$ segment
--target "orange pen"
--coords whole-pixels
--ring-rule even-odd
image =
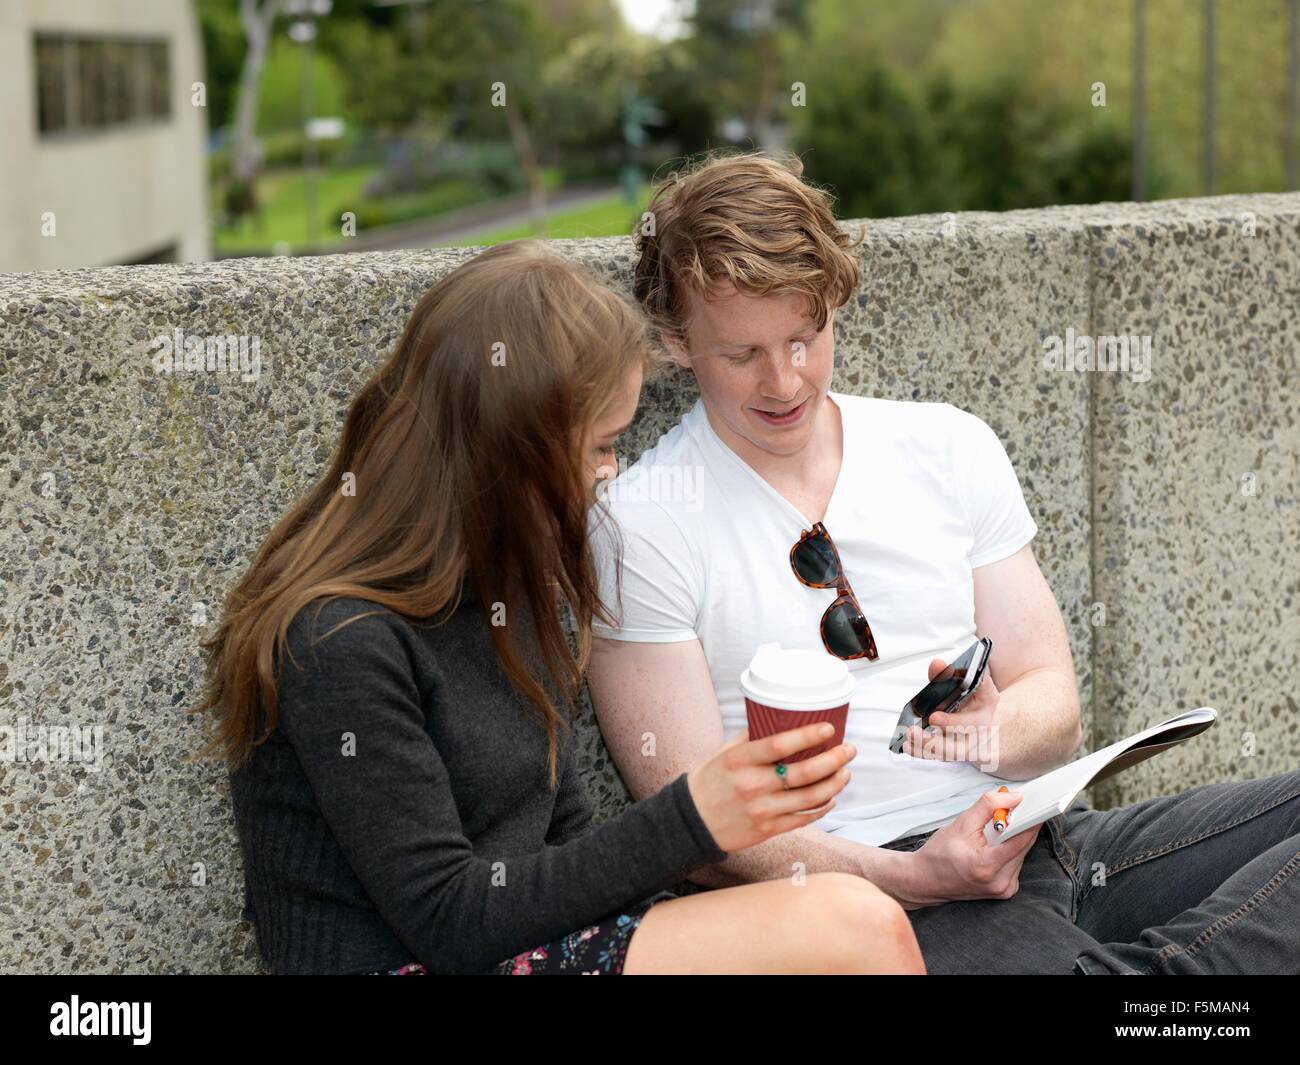
[[[995,832],[1000,833],[1007,827],[1007,818],[1010,811],[1006,808],[1000,808],[994,811],[993,820],[993,825]],[[1009,788],[1004,785],[996,789],[1000,792],[1009,792]]]

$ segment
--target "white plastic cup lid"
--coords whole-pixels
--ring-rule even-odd
[[[855,681],[843,661],[826,652],[798,649],[783,649],[779,643],[769,643],[759,647],[741,678],[742,691],[754,701],[777,709],[810,710],[829,709],[847,702],[855,687]]]

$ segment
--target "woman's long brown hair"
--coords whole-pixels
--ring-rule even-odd
[[[662,363],[647,341],[645,321],[633,307],[587,272],[534,240],[522,240],[491,247],[438,281],[418,302],[392,355],[372,376],[351,404],[333,461],[315,486],[276,524],[228,598],[219,628],[199,645],[208,651],[206,697],[191,712],[214,711],[215,733],[196,757],[219,753],[232,769],[242,765],[276,727],[275,676],[289,623],[306,604],[346,596],[365,598],[415,620],[459,606],[462,578],[468,574],[485,615],[502,602],[508,620],[524,605],[530,612],[546,671],[571,709],[589,660],[592,617],[614,624],[600,598],[588,537],[588,510],[595,500],[581,453],[586,433],[620,395],[635,365],[651,375]],[[548,734],[551,781],[555,786],[560,713],[524,658],[536,658],[509,635],[510,625],[488,624],[503,667],[515,687],[536,706]],[[577,653],[567,639],[560,610],[565,601],[573,615]],[[260,704],[266,709],[265,730],[256,736]]]

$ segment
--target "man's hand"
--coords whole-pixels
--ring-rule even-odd
[[[916,724],[909,728],[903,742],[902,753],[923,759],[972,762],[983,766],[997,761],[998,710],[1000,694],[993,680],[991,670],[986,670],[981,682],[975,691],[956,713],[935,712],[929,717],[930,728],[924,731]],[[947,666],[943,659],[937,658],[931,661],[927,674],[932,682]]]
[[[1026,855],[1037,838],[1042,825],[1022,832],[1005,843],[990,845],[984,837],[984,828],[999,808],[1012,809],[1023,800],[1021,792],[999,792],[990,790],[982,795],[976,804],[931,836],[923,846],[908,856],[911,860],[906,880],[891,887],[891,892],[905,909],[914,909],[956,900],[987,899],[1009,899],[1019,891],[1018,877]]]

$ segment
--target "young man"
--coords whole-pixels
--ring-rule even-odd
[[[1300,945],[1300,770],[1262,780],[1213,785],[1116,811],[1094,812],[1084,804],[995,848],[982,835],[994,809],[1019,800],[995,793],[1067,762],[1081,742],[1078,692],[1062,617],[1029,546],[1036,529],[1005,451],[985,422],[948,404],[897,402],[832,392],[834,314],[857,290],[859,268],[823,194],[800,181],[801,166],[752,154],[712,160],[659,186],[649,208],[656,224],[640,235],[635,290],[673,359],[695,375],[701,397],[685,418],[603,491],[613,522],[593,510],[602,594],[621,624],[596,627],[588,682],[603,734],[633,797],[644,798],[747,726],[739,677],[761,643],[820,650],[855,640],[874,657],[837,649],[855,678],[845,739],[856,747],[852,778],[833,810],[815,823],[740,853],[693,878],[707,887],[782,878],[801,872],[847,871],[867,877],[907,909],[930,972],[1295,972]],[[913,731],[901,756],[887,749],[901,706],[979,633],[993,640],[992,667],[961,714],[935,717],[936,736]],[[833,542],[867,624],[823,630],[821,618],[838,593],[806,586],[791,569],[790,549],[820,521]],[[1106,889],[1093,888],[1097,861],[1109,871]]]

